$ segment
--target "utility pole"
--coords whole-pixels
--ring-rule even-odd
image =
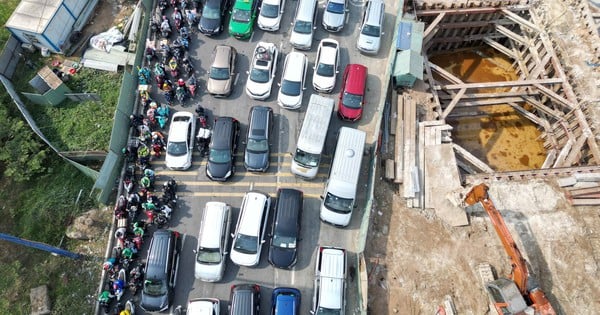
[[[31,247],[49,252],[56,255],[59,255],[74,259],[80,259],[82,255],[75,253],[71,252],[63,249],[38,242],[27,240],[14,236],[8,234],[0,233],[0,240],[4,240],[12,242],[17,244],[26,246]]]

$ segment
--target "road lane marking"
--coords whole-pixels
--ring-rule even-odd
[[[176,194],[180,197],[238,197],[242,197],[247,193],[243,192],[232,192],[228,193],[222,192],[179,192]],[[320,199],[320,194],[304,194],[304,198],[309,198]],[[276,193],[267,193],[272,197],[276,197]]]

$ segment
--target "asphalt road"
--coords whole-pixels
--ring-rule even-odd
[[[346,248],[350,254],[349,265],[353,265],[357,237],[366,191],[360,188],[358,204],[349,227],[341,229],[320,222],[319,217],[320,196],[324,189],[339,127],[349,126],[368,131],[367,143],[372,142],[378,105],[384,96],[382,92],[383,80],[396,11],[393,3],[388,3],[384,40],[378,56],[362,56],[355,47],[358,25],[362,17],[364,1],[351,1],[349,19],[341,33],[329,33],[323,30],[321,23],[324,1],[320,0],[316,31],[311,51],[306,52],[310,62],[302,106],[298,111],[283,110],[277,105],[276,100],[285,55],[293,50],[288,42],[290,27],[297,1],[287,0],[280,31],[273,33],[264,32],[255,26],[253,35],[247,42],[228,37],[226,24],[224,33],[212,39],[199,33],[192,34],[189,53],[192,58],[199,84],[196,97],[183,106],[175,106],[176,110],[193,111],[197,104],[201,104],[208,112],[210,123],[217,116],[232,116],[241,122],[235,177],[224,183],[211,182],[205,175],[206,159],[195,154],[192,167],[185,172],[169,171],[164,164],[164,158],[151,163],[157,174],[157,187],[171,177],[179,183],[179,204],[173,215],[169,228],[185,234],[173,306],[186,305],[189,299],[201,297],[214,297],[222,300],[222,312],[226,313],[231,285],[239,283],[258,283],[261,287],[261,314],[270,314],[271,293],[274,287],[289,286],[297,288],[302,292],[301,314],[308,314],[312,304],[315,252],[319,245],[330,245]],[[271,267],[267,262],[268,240],[263,247],[260,263],[256,268],[239,267],[228,259],[224,280],[218,283],[204,283],[194,278],[194,250],[197,246],[198,231],[204,204],[209,201],[223,201],[234,207],[231,230],[234,230],[242,198],[245,192],[254,189],[268,193],[274,197],[279,187],[300,189],[304,192],[305,199],[298,262],[292,270],[282,270]],[[314,92],[312,88],[312,74],[318,43],[322,38],[333,38],[341,42],[341,61],[336,88],[329,96],[337,100],[339,94],[341,78],[345,65],[351,62],[366,65],[369,69],[365,111],[360,123],[341,122],[334,113],[325,147],[325,156],[315,180],[307,181],[294,177],[290,172],[291,157],[310,95]],[[266,174],[247,173],[243,166],[243,143],[247,130],[249,107],[260,104],[272,107],[275,115],[272,144],[271,165]],[[271,96],[267,101],[255,101],[245,96],[245,85],[253,51],[258,41],[272,42],[280,47],[282,52]],[[207,71],[212,61],[212,50],[216,44],[232,45],[237,49],[237,75],[232,95],[224,99],[217,99],[206,93]],[[356,282],[348,278],[346,311],[351,315],[357,307]],[[363,174],[368,162],[368,155],[363,160]]]

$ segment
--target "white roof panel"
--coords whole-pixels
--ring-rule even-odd
[[[12,28],[37,33],[42,33],[64,0],[22,0],[17,7],[8,20],[5,26],[8,28]]]

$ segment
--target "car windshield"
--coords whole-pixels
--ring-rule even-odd
[[[231,159],[230,151],[226,150],[210,149],[209,157],[209,161],[215,163],[221,164],[228,163]]]
[[[344,13],[344,5],[343,3],[339,3],[333,2],[330,1],[327,6],[326,11],[331,13],[340,14]]]
[[[334,66],[330,64],[319,63],[316,70],[317,74],[317,75],[327,77],[333,77],[335,72],[334,70]]]
[[[197,262],[205,264],[217,264],[221,262],[221,255],[219,249],[220,248],[205,248],[201,247],[198,251],[197,256]]]
[[[303,21],[298,20],[294,25],[294,32],[304,34],[310,34],[312,31],[312,26],[311,22]]]
[[[340,310],[334,309],[332,309],[321,307],[320,306],[315,314],[318,315],[339,315],[341,314]]]
[[[301,91],[301,84],[302,83],[294,81],[284,80],[283,81],[281,85],[281,92],[285,95],[292,96],[296,96],[300,95]]]
[[[251,152],[254,153],[260,153],[267,152],[269,148],[268,140],[264,139],[262,140],[248,139],[248,141],[246,149]]]
[[[220,15],[220,12],[218,7],[215,7],[205,6],[202,12],[202,17],[209,19],[219,19]]]
[[[250,21],[251,17],[251,11],[247,10],[235,9],[233,9],[232,14],[232,19],[237,22],[243,23],[247,23]]]
[[[278,5],[266,4],[267,3],[263,4],[260,11],[260,15],[261,15],[268,18],[274,18],[278,17],[279,13],[279,7]]]
[[[361,108],[362,104],[362,96],[360,95],[353,94],[346,92],[344,92],[342,100],[342,102],[346,107],[356,109]]]
[[[380,35],[380,27],[366,24],[362,29],[361,32],[361,34],[368,36],[375,37],[379,37]]]
[[[296,248],[296,237],[286,236],[273,235],[273,245],[277,247],[294,249],[295,248]]]
[[[238,233],[235,240],[234,244],[234,248],[235,250],[245,254],[256,254],[258,251],[258,238],[255,236],[250,236],[239,233]]]
[[[268,70],[263,69],[259,69],[253,68],[251,71],[250,76],[250,80],[254,82],[261,83],[266,83],[268,82],[270,78]]]
[[[320,158],[320,154],[314,154],[303,151],[297,148],[296,153],[294,156],[294,161],[306,167],[317,167],[319,164]]]
[[[330,193],[327,193],[326,197],[324,201],[324,205],[329,209],[336,212],[343,213],[349,213],[351,212],[353,207],[354,199],[349,199],[341,198]]]
[[[187,154],[188,150],[187,149],[187,142],[183,141],[185,142],[168,142],[167,151],[168,154],[174,156],[182,156],[186,154]]]
[[[210,74],[210,78],[216,80],[226,80],[230,78],[229,69],[227,68],[223,68],[211,67]]]
[[[143,292],[148,295],[155,296],[159,296],[167,294],[167,287],[164,281],[147,279],[144,282]]]

